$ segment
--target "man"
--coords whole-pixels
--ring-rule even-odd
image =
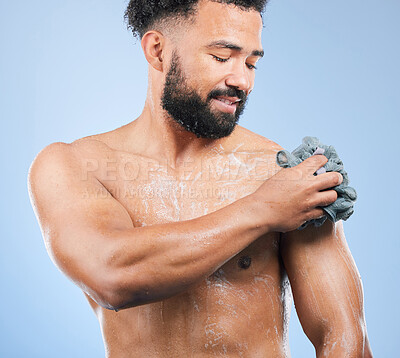
[[[296,230],[303,222],[323,216],[322,207],[334,202],[338,196],[332,188],[342,181],[340,174],[333,172],[316,176],[312,175],[328,161],[323,155],[311,157],[296,167],[282,170],[274,163],[278,145],[236,124],[254,84],[256,62],[263,56],[261,41],[263,1],[201,1],[130,1],[126,14],[133,32],[140,37],[143,50],[149,65],[149,85],[144,111],[135,121],[113,131],[81,139],[70,144],[56,143],[45,148],[33,162],[29,179],[32,199],[49,253],[56,265],[83,290],[101,325],[107,357],[288,357],[288,323],[292,289],[299,318],[319,357],[371,357],[364,318],[362,285],[344,236],[342,224],[327,222],[320,228],[309,227],[302,231]]]

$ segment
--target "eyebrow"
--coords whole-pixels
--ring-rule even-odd
[[[220,41],[215,41],[206,46],[208,48],[225,48],[230,49],[240,52],[244,51],[242,47],[230,42],[222,40],[218,40]],[[253,50],[251,54],[252,56],[263,57],[264,55],[264,51],[262,50]]]

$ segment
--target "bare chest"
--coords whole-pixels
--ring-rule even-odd
[[[258,157],[251,155],[232,155],[218,156],[195,162],[188,161],[179,167],[174,169],[150,160],[132,158],[121,156],[116,162],[115,176],[102,175],[102,182],[108,190],[127,210],[135,227],[194,219],[220,209],[243,197],[252,193],[272,174],[274,169],[269,162],[272,158]]]
[[[232,357],[238,352],[249,353],[248,344],[257,336],[257,342],[263,342],[267,336],[268,349],[264,343],[257,343],[253,348],[260,352],[283,346],[282,341],[285,334],[285,280],[279,260],[279,239],[277,234],[269,234],[260,238],[226,263],[212,275],[188,291],[166,300],[116,313],[103,311],[103,331],[110,351],[118,351],[119,347],[135,352],[136,356],[144,355],[140,347],[153,347],[153,356],[164,356],[158,352],[168,350],[168,356],[185,356],[187,352],[197,351],[199,357],[232,352]],[[135,227],[188,220],[203,216],[220,209],[243,197],[252,193],[275,172],[274,159],[267,156],[231,155],[215,157],[204,161],[188,163],[177,169],[172,169],[155,162],[119,156],[115,166],[109,166],[109,173],[99,172],[101,182],[107,189],[127,210]],[[126,337],[120,333],[116,339],[113,332],[127,332]]]

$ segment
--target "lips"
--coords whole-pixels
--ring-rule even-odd
[[[245,91],[234,88],[229,87],[225,89],[216,89],[210,92],[208,96],[208,99],[212,104],[215,109],[220,112],[232,114],[235,114],[237,110],[242,111],[247,97]]]
[[[241,100],[236,97],[225,97],[217,96],[219,97],[213,98],[213,99],[217,109],[222,112],[233,114],[235,114]]]
[[[232,97],[223,97],[219,96],[215,98],[215,99],[224,103],[228,105],[232,105],[241,102],[241,99],[236,98]]]

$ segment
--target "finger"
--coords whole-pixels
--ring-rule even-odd
[[[343,180],[343,176],[340,173],[336,172],[329,172],[314,177],[315,185],[315,189],[318,191],[329,189],[341,184]]]
[[[297,168],[302,170],[306,175],[313,175],[314,173],[328,162],[328,158],[323,155],[316,155],[308,158],[298,165]]]
[[[323,209],[318,207],[310,211],[308,215],[307,221],[314,220],[312,219],[317,219],[321,218],[326,215]]]
[[[317,206],[323,207],[327,206],[333,203],[337,200],[338,196],[336,191],[334,190],[329,190],[318,193],[316,196],[314,204],[317,208]]]

